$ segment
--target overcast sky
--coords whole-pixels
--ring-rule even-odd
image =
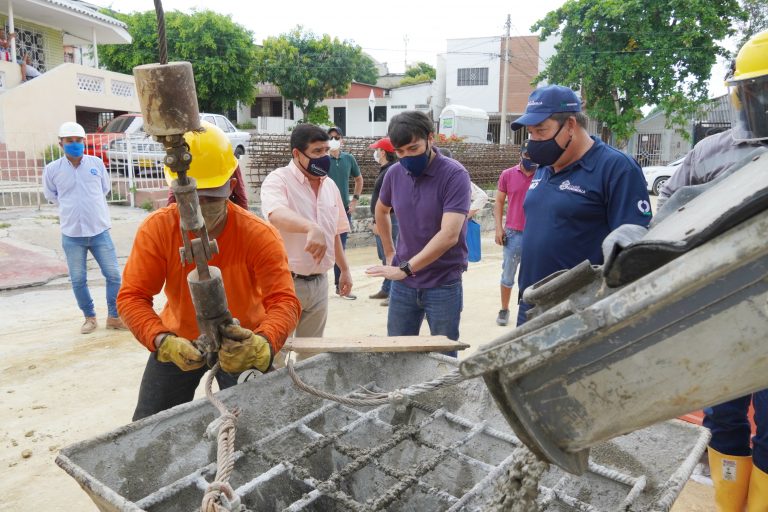
[[[163,6],[166,11],[175,10],[210,9],[230,16],[232,20],[251,30],[257,43],[268,37],[285,33],[300,24],[314,32],[353,41],[380,62],[386,62],[390,72],[403,72],[407,37],[407,59],[410,64],[421,60],[436,65],[436,55],[446,51],[446,39],[502,35],[507,14],[512,14],[512,35],[530,34],[530,26],[549,11],[563,4],[565,0],[538,0],[534,2],[517,2],[497,0],[457,1],[452,0],[434,1],[412,0],[364,1],[358,2],[290,0],[279,2],[232,0],[203,1],[199,0],[163,0]],[[97,5],[110,6],[116,11],[123,12],[154,10],[153,0],[90,0]]]
[[[163,0],[165,11],[176,10],[184,11],[210,9],[230,16],[232,20],[251,30],[257,43],[268,37],[286,33],[298,24],[318,34],[325,34],[355,42],[374,58],[387,64],[390,72],[404,72],[407,51],[407,63],[422,61],[436,65],[436,54],[446,52],[446,39],[502,35],[507,14],[512,14],[511,36],[531,34],[530,27],[548,12],[562,5],[565,0],[537,0],[533,2],[522,2],[506,0],[448,0],[438,1],[408,0],[368,1],[357,2],[290,0],[280,2],[235,0]],[[116,11],[123,12],[154,10],[153,0],[90,0],[97,5],[110,6]],[[722,84],[725,67],[721,62],[713,72],[710,88],[710,95],[724,94],[725,90]],[[342,4],[354,6],[345,9]]]

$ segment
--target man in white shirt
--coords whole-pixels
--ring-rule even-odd
[[[105,195],[111,191],[110,178],[100,158],[84,154],[85,131],[82,126],[74,122],[64,122],[59,129],[59,143],[64,152],[64,156],[46,166],[43,175],[43,191],[47,200],[58,205],[62,237],[62,246],[66,256],[73,291],[78,304],[85,317],[80,333],[87,334],[93,332],[97,326],[95,309],[87,284],[86,260],[88,251],[94,256],[106,280],[106,291],[108,311],[107,329],[126,329],[118,315],[116,301],[121,282],[121,277],[114,246],[109,233],[111,224]]]
[[[322,337],[327,317],[328,299],[327,271],[337,264],[340,269],[339,288],[340,295],[348,295],[352,288],[352,281],[339,234],[348,232],[350,227],[339,189],[327,176],[331,163],[329,153],[329,136],[325,131],[314,125],[301,124],[292,130],[290,139],[292,158],[287,166],[276,169],[267,176],[261,186],[262,215],[279,230],[285,244],[297,296],[301,302],[302,311],[295,335],[299,337]]]

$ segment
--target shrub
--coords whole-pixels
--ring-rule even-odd
[[[63,156],[63,151],[60,145],[56,144],[51,144],[44,149],[41,156],[45,164],[55,161]]]

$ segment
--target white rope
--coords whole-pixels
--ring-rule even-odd
[[[236,421],[240,412],[239,408],[234,408],[231,412],[212,392],[213,379],[220,368],[221,363],[217,362],[208,374],[205,389],[207,399],[220,411],[220,417],[214,422],[218,424],[217,443],[217,470],[214,481],[210,483],[202,501],[201,512],[239,512],[243,510],[239,497],[228,483],[234,468],[235,459],[234,455],[235,451],[234,447],[236,430]]]

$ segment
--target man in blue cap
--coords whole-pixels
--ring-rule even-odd
[[[596,266],[603,263],[602,242],[611,231],[624,224],[647,226],[651,218],[651,207],[642,170],[633,158],[589,135],[587,128],[588,117],[581,111],[581,101],[572,89],[551,84],[531,92],[525,114],[511,124],[513,131],[525,126],[529,133],[527,151],[532,161],[539,165],[529,187],[524,203],[526,223],[523,235],[519,282],[520,298],[527,287],[555,272],[572,268],[587,259]],[[526,312],[532,306],[520,301],[517,325],[526,322]]]

